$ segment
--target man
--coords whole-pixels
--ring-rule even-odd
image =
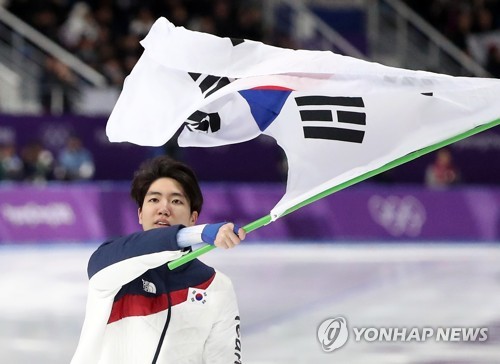
[[[238,306],[232,284],[228,277],[199,261],[195,260],[171,271],[165,263],[183,256],[187,247],[203,242],[223,248],[232,248],[245,238],[245,231],[229,223],[195,225],[202,207],[203,198],[196,178],[190,167],[166,157],[158,157],[143,164],[132,180],[131,194],[138,205],[138,219],[144,231],[110,241],[101,245],[89,260],[88,271],[90,279],[86,315],[79,344],[71,364],[184,363],[241,363],[241,349]]]

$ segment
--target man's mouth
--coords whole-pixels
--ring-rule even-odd
[[[156,224],[155,225],[162,227],[167,227],[171,225],[168,222],[164,221],[158,221],[154,223]]]

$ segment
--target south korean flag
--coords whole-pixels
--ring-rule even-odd
[[[195,288],[190,287],[188,290],[188,294],[187,301],[192,304],[194,304],[203,305],[207,303],[207,298],[208,294],[207,294],[206,290]]]

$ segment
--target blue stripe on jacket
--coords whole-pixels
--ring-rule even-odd
[[[185,226],[180,225],[176,225],[171,227],[158,228],[139,232],[123,237],[118,238],[114,240],[103,243],[92,255],[89,261],[87,270],[89,279],[102,269],[124,260],[143,255],[151,254],[166,251],[174,251],[180,249],[177,244],[177,232]]]

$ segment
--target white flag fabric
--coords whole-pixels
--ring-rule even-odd
[[[398,69],[335,54],[331,52],[282,49],[253,41],[223,38],[176,27],[163,17],[156,21],[147,37],[141,43],[146,50],[126,80],[123,90],[107,123],[107,133],[111,142],[126,141],[142,145],[159,146],[169,140],[178,129],[184,125],[178,141],[181,146],[209,147],[247,141],[261,134],[272,136],[286,153],[289,168],[286,194],[270,213],[273,221],[290,208],[330,188],[369,172],[406,155],[500,118],[500,80],[494,79],[455,77],[427,72]]]

